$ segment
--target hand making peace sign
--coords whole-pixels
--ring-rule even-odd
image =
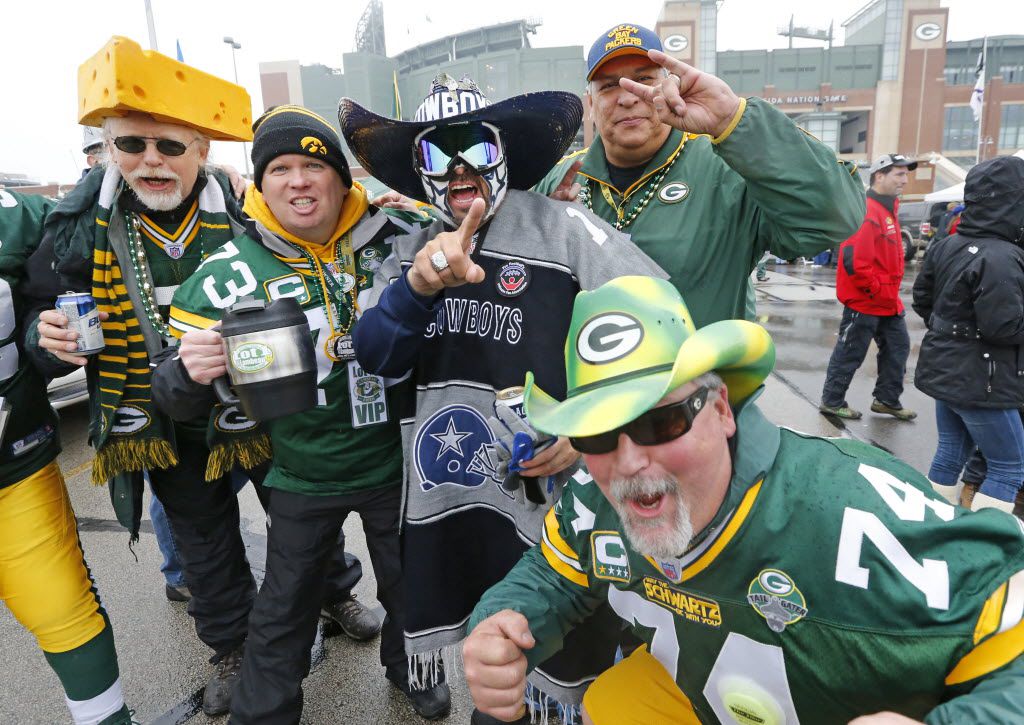
[[[670,74],[655,84],[650,86],[622,77],[619,82],[623,88],[653,105],[662,122],[684,131],[694,133],[705,133],[717,138],[724,132],[740,107],[740,99],[724,81],[713,75],[701,71],[660,51],[652,50],[647,52],[651,60],[667,70]]]

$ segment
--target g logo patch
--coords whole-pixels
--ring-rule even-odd
[[[247,430],[255,427],[258,423],[247,418],[236,406],[229,406],[223,408],[217,416],[215,420],[215,426],[218,431],[237,432]]]
[[[110,433],[113,435],[131,435],[147,427],[151,421],[149,414],[145,411],[135,406],[127,404],[122,404],[114,413],[114,418]]]
[[[690,188],[686,183],[680,182],[673,182],[662,187],[658,193],[658,198],[664,203],[671,204],[680,202],[687,198],[690,192]]]
[[[315,137],[309,136],[301,138],[300,145],[307,153],[326,155],[327,151],[322,141]]]
[[[585,324],[578,334],[576,346],[578,356],[587,363],[596,364],[603,364],[622,358],[638,347],[643,338],[643,328],[637,319],[624,313],[607,313],[594,318]]]

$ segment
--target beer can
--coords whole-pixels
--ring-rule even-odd
[[[84,355],[91,355],[104,350],[105,343],[97,306],[91,294],[83,293],[67,292],[58,296],[56,303],[56,310],[66,316],[68,320],[68,329],[79,332],[77,354]]]
[[[522,386],[512,386],[496,392],[495,406],[502,406],[510,408],[519,417],[525,420],[526,416],[523,406],[525,388]]]

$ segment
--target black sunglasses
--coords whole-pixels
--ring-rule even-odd
[[[135,154],[143,153],[146,149],[148,141],[153,141],[158,152],[166,156],[174,157],[183,155],[189,146],[198,139],[194,139],[187,144],[176,140],[163,138],[135,136],[120,136],[113,139],[113,144],[124,153]]]
[[[595,455],[613,452],[618,446],[619,435],[624,433],[638,445],[647,446],[659,445],[677,439],[689,431],[696,416],[704,408],[709,391],[708,386],[702,386],[683,400],[667,405],[651,409],[637,418],[614,430],[592,436],[570,437],[570,442],[574,448],[581,453]]]

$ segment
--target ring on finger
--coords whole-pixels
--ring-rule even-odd
[[[673,78],[675,81],[676,85],[679,85],[681,83],[681,79],[677,74],[673,73],[669,73],[667,77],[669,78]]]
[[[439,273],[439,274],[449,267],[448,261],[443,251],[439,250],[429,256],[430,263],[435,272]]]

